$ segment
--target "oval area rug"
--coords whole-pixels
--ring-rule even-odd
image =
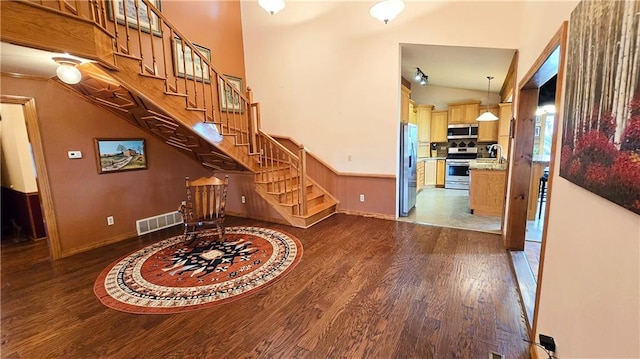
[[[158,242],[141,249],[109,265],[98,277],[94,285],[94,293],[104,305],[119,311],[142,314],[163,314],[184,312],[220,304],[248,296],[281,278],[294,268],[302,257],[302,246],[298,239],[278,231],[255,227],[227,227],[224,241],[219,241],[213,231],[200,234],[193,243],[185,244],[181,235]]]

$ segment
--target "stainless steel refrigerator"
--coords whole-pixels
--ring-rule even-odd
[[[400,158],[401,164],[400,179],[400,216],[407,216],[411,209],[415,206],[416,201],[417,181],[416,172],[417,162],[417,126],[414,124],[409,124],[401,123],[401,136],[400,145],[401,150]]]

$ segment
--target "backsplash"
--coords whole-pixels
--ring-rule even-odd
[[[496,143],[494,142],[479,142],[478,145],[478,158],[489,158],[491,157],[488,148],[491,145]]]

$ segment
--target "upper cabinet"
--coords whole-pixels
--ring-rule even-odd
[[[500,121],[482,121],[478,123],[478,142],[498,142],[498,136]],[[491,105],[487,107],[482,107],[480,110],[483,112],[488,111],[492,113],[497,117],[500,117],[499,111],[499,107],[495,105]]]
[[[409,123],[410,111],[410,100],[411,90],[403,85],[401,87],[401,122],[404,123]]]
[[[416,105],[415,108],[417,116],[418,142],[430,142],[430,130],[431,116],[433,108],[433,105]]]
[[[509,141],[510,123],[513,116],[512,111],[512,103],[500,103],[499,106],[499,119],[498,142],[503,148],[505,154],[504,155],[505,158],[510,158],[508,157],[509,151]]]
[[[409,100],[409,120],[408,122],[412,124],[416,124],[417,126],[417,109],[415,104],[413,100]]]
[[[441,110],[439,111],[432,111],[431,114],[430,137],[430,142],[447,142],[447,134],[448,114],[448,110]]]
[[[480,101],[473,101],[475,102],[455,103],[448,104],[448,122],[451,124],[472,124],[476,123],[476,118],[478,117],[480,109]]]

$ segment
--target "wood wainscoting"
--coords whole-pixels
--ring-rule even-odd
[[[1,191],[2,201],[2,220],[3,226],[12,226],[10,221],[14,220],[16,225],[22,228],[21,234],[32,239],[40,239],[46,237],[46,233],[39,196],[38,192],[28,193],[19,192],[3,186]]]
[[[396,201],[396,176],[385,174],[367,174],[345,173],[339,172],[317,157],[312,153],[307,153],[307,172],[309,176],[339,200],[337,212],[386,219],[395,219]],[[287,136],[271,135],[280,143],[292,151],[298,151],[300,145]],[[360,201],[360,195],[364,195],[364,201]]]

